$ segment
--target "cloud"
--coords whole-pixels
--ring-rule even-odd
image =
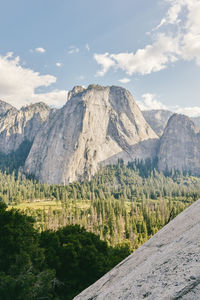
[[[54,90],[48,93],[34,94],[32,98],[33,101],[36,102],[44,102],[49,105],[57,107],[61,107],[62,106],[66,103],[67,99],[67,97],[68,91],[62,90]]]
[[[85,45],[85,48],[89,51],[90,51],[90,47],[88,43]]]
[[[148,45],[143,49],[138,49],[135,53],[131,53],[107,54],[109,53],[101,54],[95,54],[94,57],[98,64],[100,64],[102,68],[101,70],[97,72],[97,75],[102,76],[112,67],[116,68],[121,69],[127,73],[128,75],[132,75],[136,73],[144,75],[159,71],[166,68],[169,62],[174,62],[177,60],[178,46],[178,41],[176,37],[167,36],[164,34],[158,34],[156,41],[152,45]]]
[[[62,67],[62,63],[58,62],[56,64],[57,67]]]
[[[155,94],[147,93],[145,94],[143,94],[142,97],[144,100],[142,101],[137,101],[137,103],[141,110],[145,110],[162,109],[169,109],[166,106],[156,99],[156,95]]]
[[[111,68],[123,70],[126,74],[131,75],[136,74],[145,75],[162,70],[179,60],[195,61],[200,67],[200,0],[166,0],[164,1],[170,5],[165,15],[161,20],[157,27],[152,29],[151,35],[152,37],[152,41],[144,47],[134,52],[130,52],[95,54],[94,58],[101,68],[97,73],[97,75],[102,76]]]
[[[101,67],[101,70],[98,71],[96,75],[99,76],[104,76],[107,71],[113,66],[115,66],[115,62],[113,60],[110,56],[109,53],[104,53],[106,54],[94,54],[94,58]]]
[[[177,107],[173,110],[177,113],[184,114],[190,117],[195,117],[200,116],[200,107],[196,106],[192,107]]]
[[[41,53],[45,53],[46,51],[47,50],[41,47],[37,47],[39,48],[35,48],[35,52]]]
[[[125,84],[130,82],[131,80],[128,78],[121,78],[123,79],[119,79],[118,81]]]
[[[162,109],[172,111],[172,112],[186,115],[190,117],[196,117],[200,116],[200,106],[189,107],[171,106],[167,106],[165,105],[161,102],[156,99],[158,97],[154,94],[148,93],[142,95],[143,100],[141,101],[136,101],[139,107],[142,111],[147,110],[158,110]]]
[[[66,91],[53,91],[52,93],[38,94],[36,92],[37,89],[41,87],[45,88],[50,86],[56,82],[56,77],[48,74],[46,75],[42,75],[38,72],[33,71],[32,69],[23,67],[20,62],[20,57],[14,57],[13,53],[9,52],[7,55],[3,56],[0,55],[0,99],[8,102],[14,106],[18,107],[32,103],[32,102],[41,101],[41,97],[45,96],[45,102],[51,104],[59,102],[55,100],[56,94],[63,104],[63,98]]]
[[[80,49],[72,45],[73,46],[70,46],[68,50],[68,54],[70,54],[79,53]]]

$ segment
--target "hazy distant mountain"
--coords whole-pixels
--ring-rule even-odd
[[[163,134],[163,133],[169,119],[173,114],[173,112],[166,110],[148,110],[146,111],[142,111],[143,114],[146,120],[159,137],[160,136]],[[200,117],[190,117],[190,119],[194,122],[196,126],[200,129]]]
[[[117,154],[122,153],[122,157],[126,160],[131,160],[133,156],[132,151],[132,146],[149,139],[156,139],[157,136],[145,120],[141,112],[130,93],[123,88],[113,86],[111,87],[104,87],[96,85],[92,85],[85,89],[76,86],[69,94],[69,98],[65,106],[56,112],[53,118],[48,121],[36,137],[25,165],[25,172],[34,175],[43,182],[56,183],[68,183],[83,178],[90,178],[98,169],[100,164],[105,162],[110,158],[116,162],[118,158]]]
[[[171,111],[165,110],[149,110],[145,111],[142,111],[143,114],[146,120],[152,128],[156,133],[159,136],[161,136],[163,133],[169,119],[172,115],[173,114]]]

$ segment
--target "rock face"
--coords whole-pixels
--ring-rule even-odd
[[[143,114],[146,120],[151,127],[156,133],[158,136],[162,136],[163,133],[169,119],[173,114],[173,113],[167,110],[148,110],[146,111],[142,111]]]
[[[175,300],[179,299],[186,300],[198,300],[200,293],[200,237],[199,233],[200,229],[200,199],[179,215],[131,255],[119,264],[95,283],[73,299],[76,300],[115,300],[119,299],[124,300],[140,300],[144,299],[153,300]]]
[[[160,147],[158,153],[158,168],[163,171],[167,169],[172,169],[172,168],[181,170],[190,171],[194,174],[200,175],[200,133],[198,129],[190,118],[183,115],[174,114],[169,120],[164,132],[160,140]]]
[[[73,181],[81,179],[82,177],[87,178],[95,174],[101,163],[105,163],[110,157],[114,163],[118,158],[117,154],[121,153],[121,157],[126,161],[132,159],[133,155],[132,146],[149,139],[157,139],[157,136],[145,120],[141,112],[129,92],[123,88],[117,87],[104,87],[96,85],[92,85],[85,89],[76,86],[70,93],[66,105],[55,113],[54,117],[49,120],[45,125],[43,129],[36,137],[25,165],[25,173],[34,174],[41,182],[56,183],[62,183],[67,184]]]
[[[18,149],[22,142],[26,140],[32,142],[35,136],[41,127],[41,126],[46,120],[49,116],[50,112],[50,108],[44,103],[39,103],[35,104],[25,107],[23,107],[19,110],[4,102],[0,102],[0,152],[7,154]]]
[[[13,106],[1,100],[0,101],[0,118],[6,114],[6,112],[10,110],[11,109],[15,109]]]
[[[193,117],[191,118],[195,125],[200,129],[200,117]]]

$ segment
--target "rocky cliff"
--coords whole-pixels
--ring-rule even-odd
[[[46,123],[43,129],[36,137],[25,165],[25,172],[34,175],[43,182],[68,184],[70,182],[83,178],[88,178],[96,172],[101,163],[108,163],[110,157],[113,163],[117,161],[119,152],[125,161],[132,160],[134,156],[132,147],[137,144],[150,139],[157,139],[157,136],[145,120],[141,112],[130,93],[125,89],[118,87],[104,87],[96,85],[91,85],[86,89],[79,87],[75,87],[69,94],[67,103],[62,109],[58,110],[52,118]],[[146,150],[148,153],[148,146]]]
[[[19,110],[6,103],[2,101],[0,103],[0,152],[7,154],[11,152],[16,151],[22,143],[26,140],[32,142],[35,136],[41,127],[41,125],[45,122],[49,115],[51,109],[47,105],[43,103],[39,103],[35,104],[25,107],[23,107]]]
[[[0,101],[0,118],[4,116],[6,113],[8,111],[12,109],[15,109],[13,106],[1,100]]]
[[[179,299],[186,300],[198,300],[200,293],[200,237],[199,233],[200,229],[200,199],[179,215],[131,255],[87,289],[73,299],[76,300],[134,300],[140,300],[144,299],[153,300],[175,300]]]
[[[174,114],[169,120],[164,132],[160,140],[160,147],[157,155],[158,157],[158,168],[163,171],[167,169],[172,169],[172,168],[181,170],[190,171],[194,174],[200,175],[200,134],[199,130],[195,125],[192,120],[188,117],[183,115]]]

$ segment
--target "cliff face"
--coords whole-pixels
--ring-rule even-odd
[[[81,87],[75,87],[69,94],[69,99],[65,106],[56,112],[53,118],[46,123],[44,128],[36,137],[25,165],[25,172],[35,174],[37,178],[44,182],[55,183],[68,183],[82,178],[83,177],[88,178],[96,172],[100,163],[104,163],[111,157],[116,161],[118,157],[114,155],[119,153],[123,153],[122,157],[128,159],[132,160],[132,146],[143,141],[150,139],[156,139],[157,136],[145,120],[141,112],[129,92],[123,88],[117,87],[104,87],[92,85],[85,89]]]
[[[160,147],[158,153],[158,165],[159,169],[163,171],[167,169],[173,169],[171,168],[182,170],[190,171],[194,174],[200,174],[200,136],[199,129],[195,125],[192,120],[187,117],[183,115],[174,114],[169,120],[164,132],[160,140]]]
[[[0,152],[7,154],[18,149],[20,145],[23,141],[27,140],[32,142],[35,136],[43,123],[45,122],[49,115],[50,111],[49,107],[43,103],[39,103],[28,106],[18,110],[8,104],[5,105],[5,102],[0,102]]]
[[[179,299],[186,300],[198,300],[200,293],[200,237],[199,233],[200,227],[200,199],[179,215],[131,255],[119,264],[95,283],[73,299],[76,300],[105,300],[103,299],[111,300],[115,299],[126,300],[139,300],[143,299],[154,300],[175,300]]]
[[[200,117],[194,117],[192,118],[191,118],[195,125],[200,129]]]

